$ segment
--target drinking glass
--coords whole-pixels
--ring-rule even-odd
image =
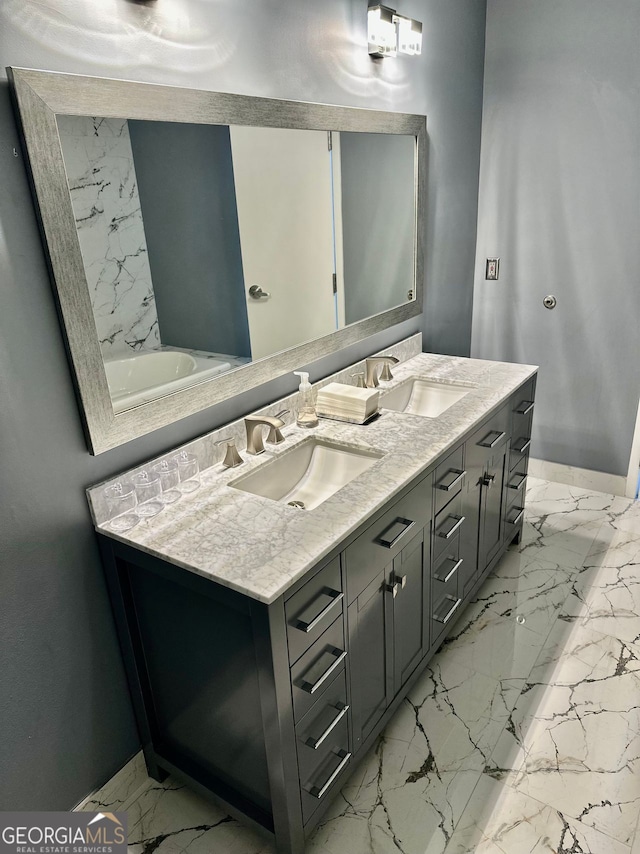
[[[135,487],[131,484],[117,482],[103,491],[109,513],[109,524],[113,531],[123,532],[132,529],[139,521],[139,516],[134,510],[137,506],[137,497]]]
[[[162,510],[164,506],[160,498],[162,491],[160,479],[156,474],[151,475],[146,471],[142,471],[132,476],[132,481],[135,487],[137,499],[137,512],[139,516],[147,518],[155,516]]]
[[[179,490],[184,493],[189,493],[197,489],[200,483],[198,461],[195,455],[187,453],[186,451],[182,451],[173,458],[179,470],[180,483]]]
[[[180,476],[179,470],[176,463],[165,460],[153,466],[152,471],[160,480],[162,490],[161,501],[165,504],[169,504],[173,503],[179,499],[181,495],[179,490]]]

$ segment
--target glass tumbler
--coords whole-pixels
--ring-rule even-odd
[[[162,510],[164,506],[161,500],[162,488],[160,478],[154,474],[150,475],[147,471],[141,471],[132,477],[132,481],[135,487],[137,499],[137,512],[139,516],[147,518],[155,516]]]
[[[179,490],[180,476],[179,470],[176,463],[165,460],[153,466],[152,471],[160,480],[162,490],[161,501],[165,504],[169,504],[173,503],[179,499],[181,495]]]
[[[186,451],[182,451],[173,458],[179,470],[180,484],[180,491],[184,493],[189,493],[197,489],[200,483],[198,461],[195,455],[187,453]]]
[[[110,519],[109,524],[113,531],[123,532],[132,529],[139,521],[139,516],[134,510],[137,506],[137,497],[135,487],[131,484],[123,484],[118,482],[104,490],[104,494]]]

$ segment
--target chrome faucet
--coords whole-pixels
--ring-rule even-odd
[[[244,418],[247,441],[247,453],[254,455],[258,455],[264,451],[262,427],[266,426],[270,427],[266,442],[277,444],[285,440],[279,429],[284,426],[284,422],[281,417],[289,411],[285,410],[275,416],[249,415]]]
[[[394,379],[389,366],[398,363],[399,359],[391,355],[386,356],[376,356],[365,359],[365,386],[368,388],[376,388],[379,384],[378,379],[385,381]],[[379,378],[377,371],[378,365],[382,365],[382,369]]]

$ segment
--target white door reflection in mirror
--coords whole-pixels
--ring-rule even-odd
[[[334,266],[331,164],[327,133],[322,131],[232,126],[230,133],[252,355],[254,360],[336,331],[336,303],[333,286]],[[249,288],[258,285],[268,296],[251,298]]]

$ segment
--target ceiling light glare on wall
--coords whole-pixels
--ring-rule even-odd
[[[389,7],[380,4],[368,7],[368,50],[370,55],[374,57],[396,57],[398,52],[407,55],[420,55],[422,46],[422,23],[418,21],[397,14],[395,10]]]

